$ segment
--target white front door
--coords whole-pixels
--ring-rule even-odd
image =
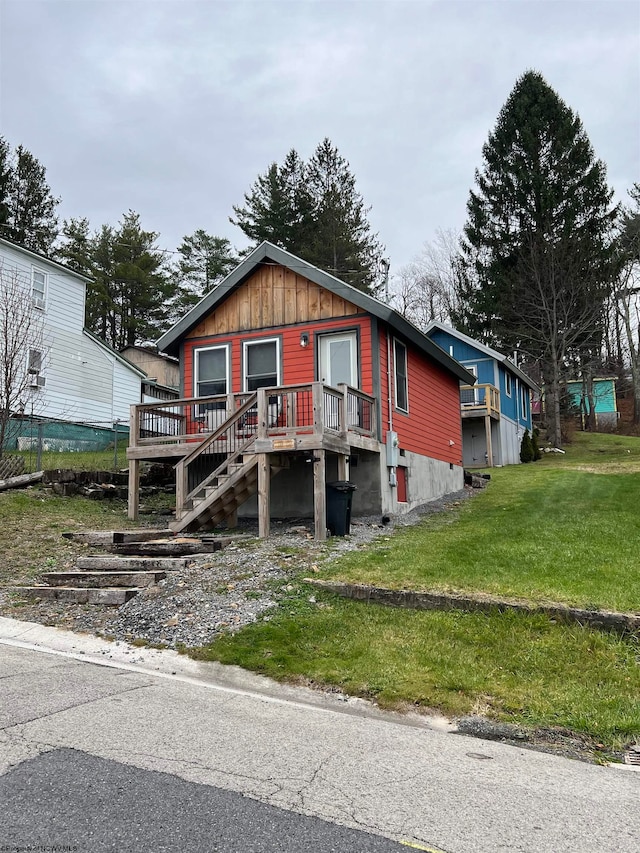
[[[345,383],[357,389],[358,382],[357,334],[353,332],[320,336],[320,351],[319,355],[320,379],[330,386],[335,387],[340,383]]]
[[[358,382],[357,334],[353,332],[320,336],[320,350],[319,355],[321,380],[326,384],[335,388],[342,382],[357,389]],[[325,398],[325,425],[334,429],[339,429],[337,402],[335,398]],[[349,408],[353,407],[354,411],[347,411],[347,421],[350,425],[358,423],[357,400],[353,395],[349,395]]]

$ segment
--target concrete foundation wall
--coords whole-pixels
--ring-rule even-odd
[[[403,459],[406,464],[407,478],[407,503],[397,502],[397,488],[390,486],[388,472],[383,454],[380,460],[380,480],[382,484],[382,513],[404,514],[417,507],[450,493],[461,490],[464,486],[464,476],[462,467],[430,458],[407,452]]]
[[[389,472],[384,451],[380,454],[358,449],[352,457],[347,479],[356,486],[352,501],[352,517],[387,514],[400,514],[408,512],[416,507],[447,494],[463,488],[463,471],[461,467],[407,452],[402,461],[406,463],[407,477],[407,503],[398,503],[397,498],[397,488],[389,485]],[[313,498],[313,463],[296,458],[291,461],[291,467],[284,469],[274,476],[271,482],[271,517],[275,519],[282,518],[312,518],[314,513]],[[338,459],[336,455],[326,454],[326,482],[330,483],[338,479]],[[239,517],[258,518],[257,496],[253,496],[239,509]]]

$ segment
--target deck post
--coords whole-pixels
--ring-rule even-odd
[[[136,459],[129,459],[128,487],[128,519],[137,521],[139,512],[139,491],[140,469],[140,461]]]
[[[187,484],[187,471],[183,460],[181,459],[175,468],[176,472],[176,508],[175,512],[177,522],[184,515],[185,509],[186,496],[188,491]]]
[[[319,541],[324,541],[327,537],[326,510],[326,483],[325,460],[325,449],[318,449],[313,451],[314,458],[313,469],[314,497],[314,515],[315,539]]]
[[[491,417],[487,414],[484,419],[485,421],[486,447],[487,445],[487,463],[490,468],[494,466],[492,445],[491,428]]]
[[[348,480],[348,463],[349,457],[342,454],[338,454],[337,460],[338,470],[338,481],[344,481]]]
[[[267,437],[268,416],[267,397],[266,390],[261,388],[257,390],[257,430],[256,435],[258,439],[266,439]]]
[[[339,383],[337,387],[341,394],[341,399],[339,403],[339,424],[341,437],[346,439],[348,435],[349,425],[348,400],[348,385],[345,383]],[[339,477],[339,479],[345,479],[340,477]]]
[[[258,505],[259,527],[259,538],[268,538],[270,531],[270,467],[269,454],[261,452],[258,456]]]
[[[324,402],[324,387],[322,382],[313,382],[312,387],[313,415],[314,427],[314,433],[317,435],[322,436],[324,423],[324,414],[323,410]]]

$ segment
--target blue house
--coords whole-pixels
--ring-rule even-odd
[[[426,329],[426,335],[477,377],[474,386],[460,386],[463,445],[463,463],[465,467],[501,466],[520,462],[520,446],[525,429],[532,430],[531,393],[539,391],[537,385],[506,356],[447,325],[433,320]]]

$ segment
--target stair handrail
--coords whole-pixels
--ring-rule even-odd
[[[255,434],[248,437],[245,442],[240,445],[234,452],[227,456],[223,462],[213,472],[209,474],[191,491],[185,496],[185,502],[191,499],[206,487],[217,477],[224,473],[237,458],[247,451],[249,447],[255,443],[256,438]]]
[[[205,478],[191,491],[187,493],[188,467],[212,444],[242,419],[247,412],[256,406],[257,398],[255,391],[241,406],[174,466],[176,473],[176,517],[179,518],[183,512],[186,504],[196,493],[200,491],[220,473],[255,441],[255,435],[250,436],[213,472]]]

